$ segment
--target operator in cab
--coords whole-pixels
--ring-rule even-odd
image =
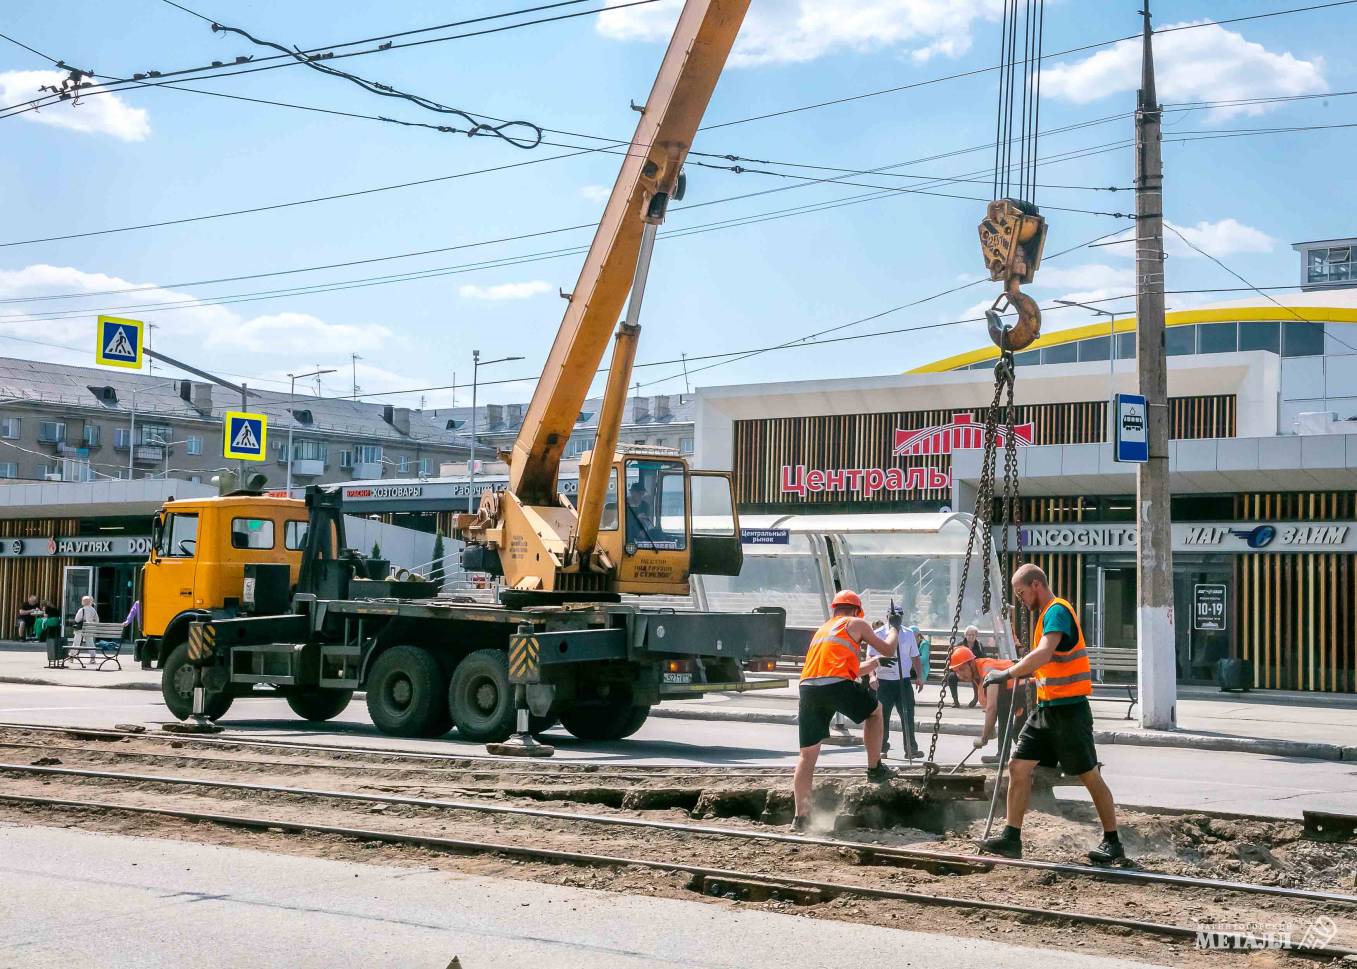
[[[844,589],[832,601],[830,618],[813,636],[800,678],[798,722],[800,752],[794,775],[795,813],[792,824],[793,831],[806,831],[809,827],[814,772],[822,742],[829,736],[831,719],[839,713],[864,726],[868,780],[885,783],[896,774],[881,763],[884,721],[877,695],[861,680],[877,669],[882,657],[893,658],[897,654],[901,621],[900,613],[891,612],[887,634],[880,638],[865,619],[861,600],[857,593]],[[879,655],[862,661],[859,653],[866,647],[873,647]]]

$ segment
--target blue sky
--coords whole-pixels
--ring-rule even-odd
[[[589,230],[325,271],[209,285],[198,281],[458,246],[595,221],[618,159],[599,153],[330,202],[148,230],[0,248],[0,354],[88,364],[97,312],[122,313],[154,322],[157,349],[271,388],[288,373],[333,366],[324,392],[349,393],[353,352],[364,392],[435,386],[469,378],[471,351],[527,358],[483,371],[484,378],[534,376],[553,337],[583,257],[570,255],[347,290],[178,309],[123,310],[140,304],[230,298],[295,285],[329,284],[588,246]],[[553,146],[524,151],[498,142],[177,91],[140,89],[0,120],[1,242],[120,227],[433,178],[563,153]],[[1299,276],[1292,241],[1352,235],[1351,128],[1218,139],[1201,135],[1244,129],[1350,123],[1357,70],[1347,52],[1357,24],[1356,5],[1166,34],[1158,40],[1161,100],[1167,103],[1329,93],[1311,100],[1173,111],[1166,115],[1166,147],[1166,214],[1198,243],[1259,285],[1290,284]],[[984,203],[898,193],[887,198],[675,238],[658,245],[643,317],[640,363],[764,346],[829,329],[976,279],[981,267],[975,233]],[[678,6],[664,3],[335,62],[363,76],[473,112],[626,140],[636,122],[627,102],[644,100]],[[755,0],[733,62],[719,84],[706,120],[715,124],[992,65],[1000,45],[996,0]],[[702,132],[695,150],[862,171],[992,142],[996,93],[993,73]],[[110,76],[197,66],[259,51],[158,0],[53,4],[22,0],[6,4],[0,30],[47,54]],[[196,0],[186,5],[270,40],[310,48],[527,6],[510,0],[388,4]],[[1049,60],[1043,83],[1042,130],[1125,113],[1116,121],[1042,138],[1043,156],[1130,140],[1139,51],[1125,44]],[[965,325],[760,355],[693,374],[692,386],[893,372],[980,345],[980,327]],[[867,189],[689,166],[687,206],[671,209],[668,231],[860,195]],[[297,67],[192,83],[211,91],[438,124],[444,117]],[[1133,290],[1131,246],[1079,250],[1045,264],[1032,291],[1042,299],[1118,297]],[[1123,37],[1138,29],[1137,3],[1050,0],[1045,18],[1047,52]],[[842,336],[970,317],[998,291],[988,282],[845,330]],[[1124,148],[1040,168],[1042,183],[1130,187],[1133,155]],[[981,178],[937,191],[987,198],[992,149],[897,168],[898,173]],[[0,95],[6,105],[29,99],[50,64],[0,40]],[[1256,14],[1300,2],[1157,2],[1158,26]],[[1049,254],[1131,225],[1126,220],[1049,210]],[[1170,244],[1169,289],[1238,285],[1219,268],[1179,244]],[[1130,211],[1132,194],[1043,187],[1039,205]],[[638,368],[646,393],[681,392],[682,366]],[[531,381],[483,388],[485,401],[526,400]],[[35,297],[129,287],[168,287],[143,293],[35,301]],[[1092,321],[1079,311],[1049,314],[1050,329]],[[425,393],[428,406],[451,403],[449,391]],[[787,190],[739,201],[718,201],[767,188]],[[877,176],[851,180],[890,186],[910,181]],[[1173,308],[1213,298],[1170,295]]]

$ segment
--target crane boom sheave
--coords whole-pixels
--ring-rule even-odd
[[[526,505],[554,505],[560,460],[630,291],[650,202],[657,193],[671,193],[748,7],[750,0],[688,0],[682,11],[597,230],[511,453],[509,489]]]

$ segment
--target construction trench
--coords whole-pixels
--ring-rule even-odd
[[[1309,833],[1299,821],[1136,809],[1121,811],[1122,831],[1134,865],[1103,871],[1089,868],[1081,854],[1098,829],[1090,805],[1040,796],[1024,829],[1028,855],[1020,862],[975,856],[988,808],[985,774],[966,771],[924,787],[915,775],[881,786],[864,783],[860,770],[825,770],[816,791],[816,830],[805,838],[788,834],[790,771],[776,768],[646,767],[465,758],[122,732],[3,727],[0,736],[0,822],[64,826],[320,857],[509,877],[617,892],[642,893],[965,936],[992,931],[1005,943],[1077,946],[1083,950],[1178,965],[1330,964],[1357,949],[1357,843],[1350,829]],[[1253,954],[1199,948],[1195,933],[1201,926],[1242,932],[1236,942]],[[1293,951],[1268,947],[1285,937]]]

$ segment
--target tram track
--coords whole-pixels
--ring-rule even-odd
[[[845,897],[909,903],[934,908],[990,912],[1048,924],[1092,926],[1179,941],[1199,939],[1199,926],[1003,901],[912,890],[845,880],[799,877],[791,874],[733,869],[686,861],[565,850],[537,844],[524,844],[485,839],[453,838],[430,834],[213,811],[129,804],[113,801],[0,792],[0,802],[35,808],[96,812],[105,818],[111,814],[213,825],[217,827],[299,835],[327,835],[355,842],[410,847],[460,855],[493,855],[561,866],[614,869],[638,869],[689,876],[688,888],[704,895],[731,898],[792,900],[797,904],[816,904]],[[1357,951],[1338,946],[1305,944],[1304,939],[1288,951],[1292,954],[1327,960],[1357,955]]]
[[[1357,908],[1357,895],[1207,878],[1200,878],[1129,868],[1117,868],[967,854],[776,832],[469,801],[247,783],[235,781],[91,770],[78,768],[0,763],[0,773],[121,781],[139,784],[158,784],[197,788],[214,788],[257,794],[363,802],[419,808],[548,819],[572,823],[607,825],[850,851],[864,857],[867,863],[890,863],[955,870],[1022,869],[1142,884],[1154,884],[1272,896]]]

